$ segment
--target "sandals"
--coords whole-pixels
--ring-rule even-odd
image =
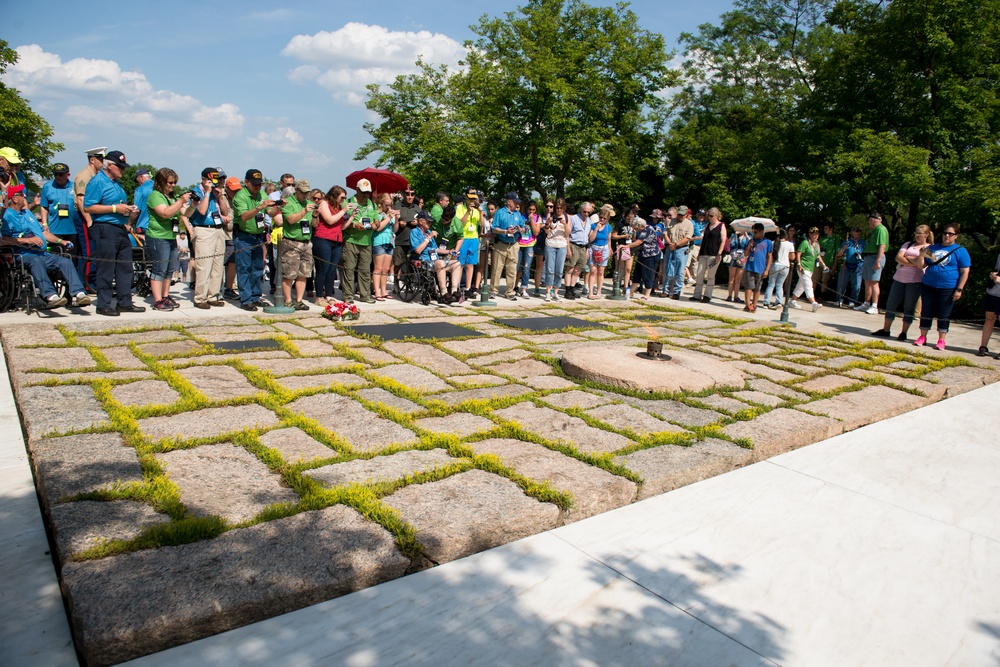
[[[986,346],[980,346],[976,356],[982,357],[986,357],[991,356],[991,354]]]

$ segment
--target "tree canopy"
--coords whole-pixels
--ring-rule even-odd
[[[64,148],[63,144],[52,141],[53,130],[47,121],[32,110],[27,102],[16,89],[9,87],[0,82],[0,146],[8,146],[17,150],[22,158],[22,171],[50,176],[50,164],[55,154]],[[9,66],[15,64],[18,58],[17,52],[10,48],[6,41],[0,40],[0,74],[4,73]]]

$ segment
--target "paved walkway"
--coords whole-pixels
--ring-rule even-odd
[[[1000,497],[995,492],[1000,463],[1000,444],[983,419],[1000,402],[1000,384],[995,384],[685,488],[379,586],[135,661],[134,665],[513,665],[556,664],[642,665],[997,665],[1000,657]]]

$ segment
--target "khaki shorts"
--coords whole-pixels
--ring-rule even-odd
[[[588,250],[586,247],[577,245],[570,243],[568,246],[568,255],[565,264],[565,272],[574,269],[578,269],[582,271],[586,268],[588,261]]]
[[[297,279],[305,279],[312,275],[313,267],[312,244],[308,241],[298,241],[285,238],[281,238],[278,248],[283,280],[293,281]]]

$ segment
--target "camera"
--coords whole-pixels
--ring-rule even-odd
[[[200,201],[201,197],[196,190],[193,189],[188,191],[184,194],[188,194],[191,196],[191,200],[194,201]]]

